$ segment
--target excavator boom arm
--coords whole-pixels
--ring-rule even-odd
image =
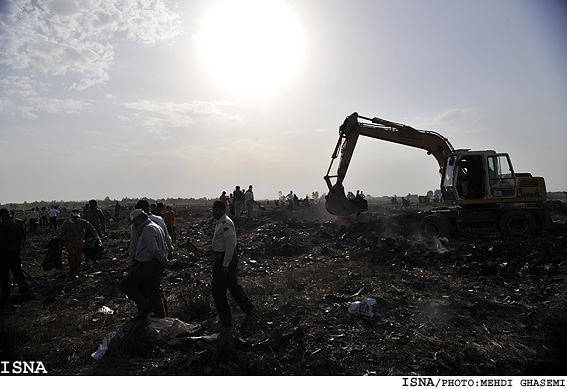
[[[352,157],[358,139],[360,135],[423,149],[435,157],[442,172],[446,156],[454,152],[454,148],[447,139],[435,132],[415,129],[409,126],[376,118],[370,118],[359,116],[356,112],[347,117],[339,129],[339,139],[335,148],[327,174],[324,178],[330,191],[327,200],[327,209],[331,214],[344,215],[360,212],[359,208],[350,204],[346,198],[342,184]],[[339,166],[336,175],[329,175],[335,159],[339,157],[340,152]],[[336,178],[335,184],[332,183],[331,178]]]

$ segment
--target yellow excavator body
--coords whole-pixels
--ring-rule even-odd
[[[360,117],[356,112],[347,117],[339,129],[339,138],[333,153],[330,166],[324,178],[329,190],[326,200],[326,208],[329,213],[340,216],[355,214],[365,211],[367,207],[364,200],[346,197],[343,183],[359,136],[365,136],[390,142],[423,149],[436,158],[441,176],[441,191],[444,203],[450,205],[489,207],[495,204],[530,204],[541,203],[546,200],[545,180],[541,177],[532,177],[530,173],[515,174],[508,154],[496,152],[492,150],[472,151],[467,149],[455,150],[448,139],[433,131],[419,130],[406,125],[377,118]],[[330,174],[334,160],[340,157],[336,175]]]

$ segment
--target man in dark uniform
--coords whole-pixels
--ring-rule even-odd
[[[4,309],[9,308],[10,302],[10,288],[9,273],[11,271],[18,286],[20,295],[29,293],[29,286],[24,276],[21,265],[20,253],[26,239],[26,230],[24,222],[22,220],[12,217],[8,209],[2,208],[0,211],[0,284],[1,288],[0,305],[0,309]]]
[[[215,259],[213,267],[212,292],[220,323],[225,330],[231,328],[232,324],[232,317],[226,294],[227,288],[231,294],[248,318],[254,314],[254,307],[244,290],[238,283],[237,278],[237,268],[238,260],[236,252],[236,235],[234,223],[226,214],[226,206],[220,201],[215,201],[211,209],[214,217],[217,221],[212,242],[212,247]]]

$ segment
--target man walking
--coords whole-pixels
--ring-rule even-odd
[[[233,192],[233,196],[234,212],[235,220],[239,220],[244,198],[244,193],[241,191],[240,186],[236,186],[234,191]]]
[[[0,309],[9,308],[10,302],[10,284],[9,275],[10,270],[19,288],[19,293],[24,294],[29,292],[29,286],[24,276],[21,265],[20,253],[26,239],[26,230],[24,222],[19,219],[12,217],[8,209],[2,208],[0,211],[0,285],[1,289],[0,304]]]
[[[291,211],[293,211],[294,201],[294,196],[293,191],[290,191],[286,198],[288,202],[288,209]]]
[[[253,214],[254,206],[256,203],[254,197],[254,195],[252,189],[252,185],[250,185],[248,189],[244,195],[244,198],[247,210],[247,219],[250,220],[253,218]]]
[[[100,238],[94,226],[85,219],[80,218],[80,211],[74,208],[71,212],[71,218],[62,223],[61,233],[56,237],[63,239],[67,252],[71,278],[78,278],[82,260],[84,241],[86,231],[89,231],[96,240],[100,242]]]
[[[167,229],[164,219],[160,216],[154,215],[150,212],[151,206],[148,200],[139,200],[134,207],[136,209],[141,209],[146,214],[148,218],[159,226],[162,230],[164,234],[167,250],[168,248],[168,259],[172,260],[173,256],[173,246],[171,237]],[[139,235],[139,230],[135,228],[131,228],[130,235],[129,257],[132,263],[134,263]]]
[[[175,213],[172,208],[172,207],[168,205],[165,209],[166,209],[166,213],[165,211],[162,216],[168,233],[171,239],[172,245],[172,246],[176,246],[175,222]]]
[[[57,230],[57,219],[60,212],[59,211],[54,205],[48,212],[49,220],[49,231],[51,231],[53,229]]]
[[[238,260],[236,250],[236,235],[234,223],[226,214],[226,206],[220,201],[215,201],[211,209],[213,216],[217,221],[212,242],[212,248],[214,252],[214,259],[212,285],[212,290],[213,298],[219,317],[219,322],[225,330],[232,328],[232,317],[226,294],[227,290],[229,291],[240,307],[245,313],[247,318],[251,317],[254,313],[254,307],[244,290],[238,283],[237,278],[237,268]]]
[[[106,233],[106,229],[105,216],[103,211],[99,207],[98,209],[98,204],[96,200],[92,199],[93,200],[89,200],[89,206],[84,210],[83,214],[83,218],[93,225],[97,231],[98,235],[101,236]]]
[[[30,233],[34,234],[37,233],[39,214],[38,208],[32,208],[30,212],[29,217]]]
[[[136,209],[130,213],[130,223],[138,232],[139,237],[137,241],[134,262],[128,273],[120,282],[120,289],[131,299],[135,302],[139,310],[136,319],[145,319],[151,312],[155,318],[165,318],[165,310],[160,289],[161,278],[164,269],[168,268],[168,251],[165,241],[164,230],[149,218],[147,214],[141,209]]]

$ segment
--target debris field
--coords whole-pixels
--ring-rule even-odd
[[[419,232],[420,212],[375,206],[359,216],[337,218],[328,214],[322,204],[295,208],[293,212],[283,207],[268,206],[258,209],[251,221],[244,215],[236,222],[239,247],[239,280],[256,306],[256,315],[248,322],[229,296],[236,323],[231,333],[218,333],[214,324],[216,318],[210,290],[212,265],[211,240],[215,221],[209,212],[180,212],[176,218],[177,244],[171,268],[165,272],[161,285],[168,304],[168,315],[189,332],[168,336],[131,320],[137,308],[117,287],[128,266],[129,231],[126,220],[109,221],[103,241],[105,251],[101,262],[84,264],[79,279],[69,278],[65,250],[63,256],[64,270],[44,271],[41,266],[50,233],[30,234],[21,260],[34,296],[24,300],[12,299],[13,307],[0,316],[0,359],[4,361],[42,361],[50,375],[486,375],[565,375],[567,363],[567,203],[552,202],[553,229],[529,238],[505,237],[490,228],[461,230],[455,238],[438,240],[422,237]],[[107,335],[115,332],[104,355],[92,357]],[[370,301],[370,309],[362,312],[354,308]]]

